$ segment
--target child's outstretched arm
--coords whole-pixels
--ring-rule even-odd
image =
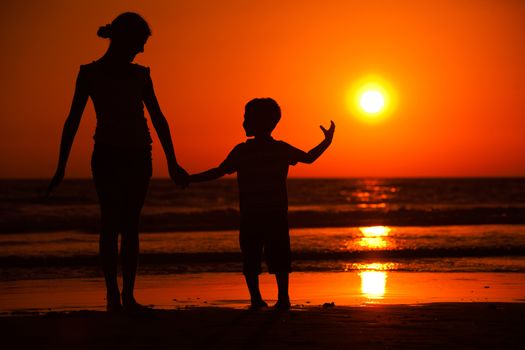
[[[217,179],[225,175],[234,173],[237,169],[237,165],[239,149],[240,145],[238,145],[229,153],[227,157],[219,166],[197,174],[190,175],[189,179],[190,183],[193,182],[201,182],[213,180]]]
[[[216,167],[200,173],[190,175],[189,179],[190,183],[193,182],[201,182],[214,180],[219,178],[225,175],[226,174],[225,170],[221,167]]]
[[[313,148],[308,152],[303,154],[305,155],[298,160],[304,163],[310,164],[320,157],[324,152],[330,145],[332,141],[335,130],[335,125],[332,120],[329,129],[325,129],[322,125],[320,127],[324,134],[324,140],[320,142],[317,146]]]

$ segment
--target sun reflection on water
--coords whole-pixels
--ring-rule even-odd
[[[373,226],[369,227],[360,227],[359,230],[362,234],[364,236],[360,238],[357,244],[363,247],[374,248],[372,249],[386,248],[388,245],[388,241],[383,238],[388,236],[391,231],[391,228],[384,226]]]
[[[391,230],[392,229],[386,226],[371,226],[369,227],[360,227],[359,229],[362,234],[366,237],[370,237],[387,236]]]
[[[392,269],[392,263],[372,263],[370,264],[356,264],[355,268],[360,270],[359,275],[361,279],[361,293],[369,299],[382,299],[384,296],[386,291],[387,273],[386,271]],[[372,249],[381,249],[385,248],[389,245],[388,240],[385,239],[392,230],[390,227],[384,226],[370,226],[368,227],[360,227],[359,230],[362,235],[358,242],[360,246]]]
[[[344,267],[344,271],[356,271],[361,281],[361,295],[369,301],[373,303],[380,299],[383,299],[387,290],[387,283],[388,271],[397,270],[398,264],[391,262],[357,263],[347,263]],[[389,249],[395,248],[396,244],[394,240],[389,235],[394,229],[387,226],[369,226],[357,228],[351,240],[345,242],[345,249],[352,251],[353,250],[361,251]]]

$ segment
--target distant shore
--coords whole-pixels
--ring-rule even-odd
[[[377,305],[362,307],[307,307],[282,313],[271,310],[259,312],[226,308],[193,308],[177,310],[157,310],[146,316],[112,316],[96,311],[79,311],[68,313],[49,313],[42,315],[27,314],[0,318],[0,328],[2,332],[2,345],[7,348],[88,349],[128,348],[143,349],[346,349],[521,349],[525,341],[525,334],[522,329],[525,319],[525,304],[499,303],[440,303],[416,306],[398,305]]]

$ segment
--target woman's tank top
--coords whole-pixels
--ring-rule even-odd
[[[117,70],[108,68],[104,63],[96,62],[80,66],[79,82],[87,91],[93,102],[96,114],[97,124],[94,136],[95,144],[120,148],[136,148],[149,147],[152,141],[144,112],[143,98],[145,89],[150,87],[151,81],[149,68],[131,63],[122,67]]]

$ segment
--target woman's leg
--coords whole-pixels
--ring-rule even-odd
[[[120,294],[117,279],[118,253],[118,231],[115,225],[111,224],[102,224],[102,227],[99,239],[99,249],[102,266],[103,269],[107,292],[107,299],[108,309],[120,307]]]
[[[113,187],[111,183],[105,179],[96,178],[95,183],[100,203],[101,219],[101,229],[99,239],[99,247],[100,257],[105,279],[107,294],[107,307],[108,311],[116,311],[121,307],[120,297],[120,293],[117,280],[118,252],[119,214],[116,209],[118,204],[113,195]]]
[[[108,294],[108,310],[110,306],[110,300],[118,299],[118,303],[120,307],[120,296],[117,281],[118,247],[118,234],[121,233],[121,256],[123,280],[122,301],[125,307],[132,305],[128,309],[135,310],[138,305],[133,296],[139,251],[138,228],[139,218],[151,175],[151,150],[115,149],[95,146],[92,162],[93,175],[101,207],[102,229],[100,239],[100,250]]]
[[[138,265],[139,247],[138,231],[129,229],[122,232],[121,247],[121,253],[122,271],[123,281],[122,298],[124,305],[132,303],[135,301],[134,296],[134,286],[136,277],[136,273]]]
[[[134,297],[134,288],[139,256],[139,221],[141,212],[149,184],[151,173],[151,159],[149,153],[147,153],[140,168],[135,172],[129,175],[123,183],[126,189],[123,204],[121,208],[121,247],[120,252],[122,267],[123,284],[122,295],[122,299],[124,307],[132,308],[138,305]]]
[[[142,183],[137,185],[135,192],[123,209],[121,219],[121,247],[120,252],[122,267],[123,284],[122,297],[124,305],[128,304],[135,303],[134,294],[134,287],[138,265],[139,251],[139,233],[138,229],[140,214],[143,205],[144,199],[147,189],[147,184]]]
[[[99,240],[99,248],[100,258],[105,280],[107,293],[107,311],[117,311],[121,309],[121,304],[120,293],[117,280],[118,256],[119,214],[120,191],[118,174],[116,170],[119,166],[115,156],[111,149],[95,146],[91,164],[94,182],[100,206],[101,224]]]

